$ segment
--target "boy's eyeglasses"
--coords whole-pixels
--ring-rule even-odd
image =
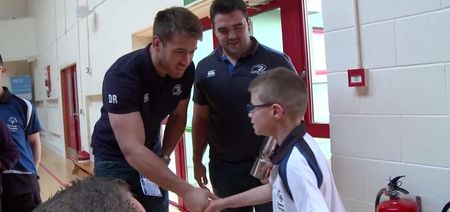
[[[246,106],[248,113],[253,113],[257,108],[262,107],[267,107],[273,105],[273,103],[268,103],[270,104],[262,104],[258,105],[248,104]]]

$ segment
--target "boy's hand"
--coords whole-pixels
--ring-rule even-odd
[[[212,192],[206,187],[204,188],[209,194],[209,198],[212,200],[217,200],[221,198],[219,197]]]
[[[223,203],[222,199],[217,199],[215,200],[211,200],[209,206],[203,211],[206,212],[216,212],[221,210],[225,208],[223,204]]]
[[[265,163],[261,169],[266,171],[264,171],[265,173],[264,178],[259,181],[263,184],[268,184],[270,181],[270,175],[273,165],[272,163],[268,162],[266,163]]]
[[[188,209],[193,212],[200,212],[204,210],[208,205],[209,203],[209,199],[212,198],[211,193],[203,189],[192,187],[191,187],[190,191],[186,193],[183,197],[184,200]]]

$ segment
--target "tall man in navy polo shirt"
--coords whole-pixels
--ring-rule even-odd
[[[193,149],[194,175],[199,185],[203,187],[207,184],[206,169],[201,162],[206,146],[210,144],[210,160],[209,167],[211,183],[215,193],[220,197],[225,197],[248,190],[262,184],[259,180],[250,175],[250,171],[259,151],[262,141],[265,137],[255,136],[247,115],[246,106],[251,99],[247,89],[252,79],[270,69],[281,66],[294,70],[293,66],[287,55],[280,53],[261,44],[255,38],[250,36],[250,30],[249,19],[245,3],[241,0],[214,0],[211,6],[210,13],[216,37],[220,45],[214,52],[199,62],[195,77],[193,129]],[[271,203],[255,206],[256,211],[272,211]],[[228,210],[231,211],[252,211],[252,207]]]
[[[41,203],[39,184],[37,178],[37,171],[41,158],[41,145],[39,132],[41,128],[35,109],[28,100],[19,97],[12,94],[7,87],[1,87],[5,84],[7,68],[4,66],[0,55],[0,121],[6,124],[19,151],[19,160],[12,168],[2,172],[2,183],[3,187],[2,204],[3,211],[32,211],[35,207]]]
[[[162,211],[168,211],[168,195],[166,189],[171,190],[183,198],[188,207],[193,211],[201,211],[209,204],[207,191],[192,186],[172,173],[167,167],[169,157],[185,130],[187,108],[195,69],[191,59],[197,47],[197,42],[202,36],[202,31],[199,19],[187,9],[179,7],[173,7],[157,13],[154,21],[152,43],[145,48],[127,54],[118,59],[106,73],[103,84],[103,103],[100,120],[96,123],[92,139],[95,158],[95,175],[121,178],[129,183],[134,194],[147,211],[157,212]],[[162,146],[160,139],[160,122],[169,115]]]

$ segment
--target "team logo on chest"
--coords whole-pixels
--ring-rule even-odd
[[[143,99],[144,99],[143,102],[145,103],[150,101],[149,93],[145,93]]]
[[[175,96],[179,96],[182,92],[182,86],[181,84],[177,84],[173,87],[172,91],[172,95]]]
[[[215,74],[215,70],[209,70],[207,73],[207,78],[213,77],[217,74]]]
[[[8,120],[10,123],[11,124],[13,125],[17,123],[18,122],[16,118],[14,117],[10,117]]]
[[[17,121],[16,117],[11,117],[8,119],[9,123],[8,122],[7,126],[11,132],[16,132],[18,129],[18,119]]]
[[[264,64],[256,64],[258,65],[254,65],[251,69],[251,74],[255,74],[260,75],[264,73],[266,69],[266,65]]]

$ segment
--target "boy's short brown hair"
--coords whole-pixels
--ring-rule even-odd
[[[277,103],[282,105],[285,109],[289,116],[296,117],[300,115],[303,116],[306,111],[307,93],[305,84],[301,77],[294,72],[286,68],[282,67],[277,67],[255,78],[251,83],[248,89],[251,92],[258,92],[260,101],[265,104],[273,103]]]

